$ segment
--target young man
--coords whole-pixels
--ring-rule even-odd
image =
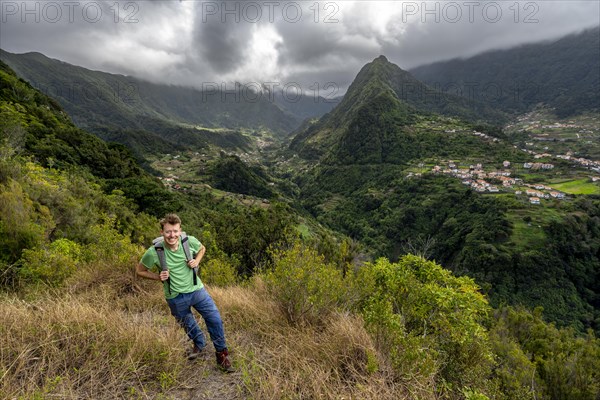
[[[160,222],[161,228],[162,244],[154,245],[147,249],[136,268],[137,275],[144,278],[162,281],[166,300],[175,319],[185,330],[188,336],[194,343],[193,350],[188,354],[189,359],[197,358],[202,352],[206,344],[205,337],[190,309],[193,307],[200,313],[204,320],[216,351],[217,365],[226,372],[234,372],[229,358],[221,316],[214,302],[204,287],[195,270],[199,264],[205,252],[205,247],[193,236],[187,236],[191,256],[188,262],[181,236],[181,219],[175,214],[167,214]],[[159,252],[163,252],[166,269],[162,267]]]

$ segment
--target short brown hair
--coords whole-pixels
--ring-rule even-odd
[[[174,225],[181,224],[181,220],[179,216],[173,213],[169,213],[162,219],[160,221],[161,230],[164,229],[164,224],[169,224]]]

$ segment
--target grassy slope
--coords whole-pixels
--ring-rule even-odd
[[[404,372],[401,380],[389,364],[389,353],[383,353],[375,343],[376,338],[366,332],[362,318],[350,312],[334,312],[320,322],[291,324],[281,306],[268,292],[265,282],[259,278],[231,287],[207,287],[222,314],[236,372],[224,375],[216,368],[211,350],[192,363],[183,356],[190,345],[184,334],[170,315],[157,282],[135,279],[130,266],[139,254],[132,254],[128,262],[102,264],[80,270],[68,280],[60,292],[31,287],[19,295],[3,295],[0,300],[0,398],[39,399],[53,398],[128,399],[251,399],[264,400],[295,399],[463,399],[439,387],[439,393],[432,390],[434,385],[422,371]],[[583,367],[597,372],[600,348],[593,337],[573,339],[570,331],[557,331],[554,327],[540,323],[530,314],[520,316],[509,310],[514,321],[506,321],[489,331],[494,338],[495,354],[500,357],[498,373],[522,374],[521,368],[528,368],[524,381],[525,397],[514,397],[518,392],[505,388],[508,397],[489,397],[498,399],[567,398],[550,396],[539,387],[536,398],[527,392],[535,367],[523,351],[531,352],[545,371],[570,370],[575,380],[584,377],[596,380],[598,373],[583,374]],[[406,348],[399,349],[423,360],[435,353],[433,349],[414,348],[413,342],[403,342]],[[595,398],[600,391],[600,386],[594,383],[573,381],[575,386],[588,388],[579,399]],[[517,325],[525,338],[522,351],[507,332],[510,323]],[[423,333],[423,337],[446,337],[448,325]],[[547,378],[553,391],[570,383],[559,381],[567,375],[556,375],[557,381]],[[453,289],[438,285],[444,296],[430,302],[442,305]],[[422,298],[407,296],[404,300],[422,305]],[[423,284],[421,294],[428,293],[435,285]],[[411,318],[420,315],[417,307],[412,312],[405,310]],[[464,311],[453,311],[448,323]],[[468,297],[468,292],[457,290],[454,295]],[[521,377],[506,381],[517,384]],[[449,357],[465,357],[468,361],[468,353]],[[489,381],[491,392],[497,382]],[[484,399],[488,397],[466,397],[472,399]],[[418,316],[416,328],[422,325]],[[561,353],[553,359],[553,351]]]
[[[248,287],[208,288],[223,316],[236,373],[224,374],[217,369],[211,349],[200,359],[190,363],[183,355],[190,344],[171,316],[156,282],[136,280],[128,270],[120,269],[108,285],[100,285],[90,290],[85,283],[98,282],[98,272],[84,272],[71,282],[66,295],[46,294],[27,301],[8,295],[0,303],[0,358],[1,372],[0,397],[5,398],[133,398],[208,398],[239,399],[326,398],[395,399],[407,398],[402,389],[387,381],[385,368],[370,375],[365,372],[362,358],[357,356],[367,351],[374,352],[374,347],[359,318],[345,315],[337,315],[320,328],[290,326],[279,308],[269,299],[261,282]]]

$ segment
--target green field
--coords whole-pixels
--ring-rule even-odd
[[[518,213],[516,214],[510,213],[506,215],[512,224],[513,228],[510,240],[518,249],[523,250],[537,248],[543,245],[546,236],[538,221],[533,220],[529,224],[523,220],[523,213]]]
[[[555,183],[551,183],[551,186],[555,189],[570,194],[600,194],[600,186],[597,184],[592,182],[587,178],[582,178],[584,179],[573,180]]]
[[[548,225],[552,219],[561,219],[561,213],[552,207],[536,206],[531,206],[527,208],[510,209],[507,214],[507,218],[512,224],[513,228],[510,240],[516,248],[522,251],[532,249],[538,249],[545,244],[546,236],[543,227]]]
[[[523,250],[539,248],[543,244],[546,237],[543,229],[533,224],[528,224],[521,220],[513,220],[513,230],[510,241],[514,243],[516,248]]]

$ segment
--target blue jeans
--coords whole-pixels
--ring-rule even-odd
[[[166,299],[172,314],[180,325],[184,328],[188,336],[200,350],[206,346],[206,342],[205,337],[191,311],[192,306],[202,316],[206,324],[211,339],[216,351],[221,351],[227,348],[225,338],[222,320],[219,312],[213,300],[204,287],[202,289],[189,293],[181,293],[173,299]]]

